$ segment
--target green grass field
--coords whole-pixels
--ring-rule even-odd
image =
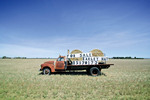
[[[46,61],[48,61],[48,59],[0,59],[0,99],[3,100],[25,100],[23,99],[31,100],[35,99],[42,100],[40,99],[54,100],[52,99],[61,100],[97,100],[103,99],[110,100],[108,99],[114,100],[118,99],[133,100],[150,100],[150,61],[149,59],[139,60],[111,60],[106,63],[112,63],[116,65],[112,66],[108,69],[106,69],[102,70],[103,75],[96,77],[89,76],[84,72],[82,72],[62,74],[53,74],[49,76],[41,75],[39,71],[38,71],[40,68],[40,64]]]

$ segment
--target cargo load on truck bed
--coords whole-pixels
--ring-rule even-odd
[[[72,61],[71,65],[93,65],[102,64],[106,63],[106,62],[108,59],[108,57],[105,57],[102,51],[97,49],[92,50],[91,52],[87,53],[83,53],[79,50],[75,50],[70,53],[68,51],[68,53],[67,57],[69,61]]]

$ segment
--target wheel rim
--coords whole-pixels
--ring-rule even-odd
[[[50,70],[49,72],[49,69],[45,69],[45,74],[49,74]]]
[[[96,69],[92,70],[92,74],[95,75],[99,74],[98,73],[98,71],[99,70]]]

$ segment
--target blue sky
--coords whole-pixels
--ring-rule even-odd
[[[75,49],[79,49],[84,52],[88,52],[95,48],[103,51],[108,57],[119,56],[132,56],[150,58],[150,0],[0,0],[0,56],[8,56],[13,57],[17,56],[34,57],[56,57],[60,54],[65,56],[67,53],[67,49],[73,50]]]

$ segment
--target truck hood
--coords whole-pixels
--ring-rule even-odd
[[[48,61],[46,62],[43,63],[54,64],[54,61]]]

